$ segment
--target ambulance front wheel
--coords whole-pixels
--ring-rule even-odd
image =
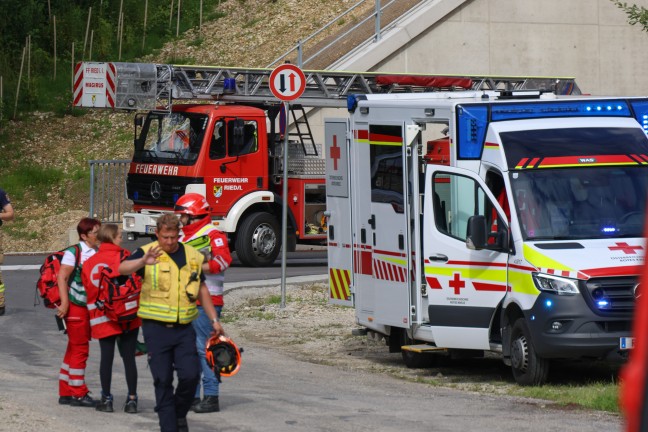
[[[243,265],[251,267],[258,267],[270,265],[275,261],[280,251],[281,244],[281,240],[279,236],[279,227],[275,217],[271,214],[266,212],[256,212],[248,216],[240,225],[236,236],[235,247],[238,257]]]
[[[531,339],[530,332],[523,317],[515,321],[511,331],[511,342],[510,351],[512,372],[517,383],[523,386],[538,386],[544,384],[547,380],[549,369],[549,361],[538,356],[536,352]]]

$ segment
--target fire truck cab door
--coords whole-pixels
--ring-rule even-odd
[[[434,167],[430,165],[426,174],[427,189],[432,192],[425,195],[424,210],[424,222],[423,255],[425,259],[425,276],[427,284],[429,322],[436,345],[445,348],[476,349],[490,350],[489,331],[492,325],[496,327],[500,324],[494,321],[497,309],[507,293],[507,283],[509,251],[507,239],[509,235],[508,223],[496,199],[482,180],[472,171],[450,167]],[[467,231],[469,218],[476,215],[485,217],[489,241],[480,251],[467,247]]]
[[[370,184],[369,198],[370,200],[369,213],[365,214],[368,240],[371,250],[372,283],[371,288],[374,299],[374,320],[384,325],[406,328],[410,326],[410,296],[411,262],[409,226],[409,208],[406,204],[409,183],[407,178],[408,168],[407,147],[405,143],[405,127],[403,123],[386,122],[379,124],[368,124]]]

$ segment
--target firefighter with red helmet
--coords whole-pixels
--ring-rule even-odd
[[[182,230],[180,241],[197,249],[206,257],[202,269],[205,276],[205,283],[209,291],[213,305],[220,317],[223,305],[224,272],[232,262],[226,235],[220,231],[212,224],[209,215],[209,206],[205,198],[197,193],[188,193],[178,199],[173,210],[180,215]],[[201,362],[202,378],[196,389],[192,410],[197,413],[219,412],[219,380],[207,363],[206,358],[205,346],[212,332],[211,323],[200,303],[198,304],[199,317],[192,322],[196,335],[196,344]],[[201,382],[204,397],[201,401]]]

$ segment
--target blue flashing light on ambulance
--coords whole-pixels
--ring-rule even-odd
[[[348,119],[327,119],[326,132],[327,155],[332,142],[344,143],[337,170],[327,164],[327,194],[330,303],[354,306],[357,323],[368,331],[384,336],[391,352],[402,352],[405,363],[414,368],[433,361],[441,352],[453,356],[480,355],[488,351],[500,354],[520,385],[540,385],[547,380],[551,363],[557,359],[592,359],[623,360],[632,346],[631,322],[645,250],[643,224],[648,186],[648,98],[600,98],[486,91],[350,96]]]

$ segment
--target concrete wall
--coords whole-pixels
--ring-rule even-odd
[[[445,74],[534,75],[573,76],[584,93],[599,95],[648,95],[648,33],[642,31],[641,26],[628,24],[626,14],[608,0],[433,0],[415,16],[405,19],[398,28],[384,38],[382,44],[373,44],[339,62],[333,69]],[[632,4],[648,7],[648,0],[628,0]]]

